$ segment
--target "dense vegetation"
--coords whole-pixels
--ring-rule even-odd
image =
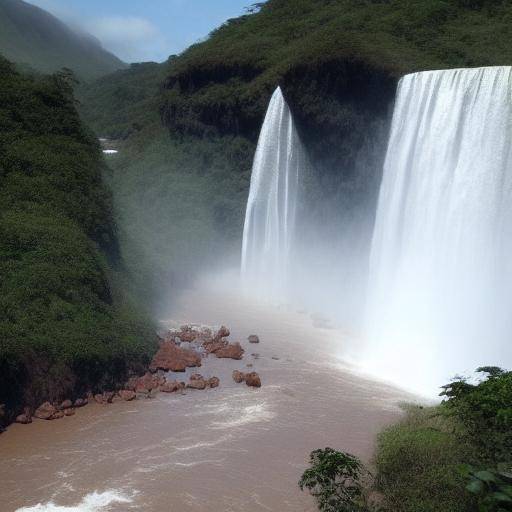
[[[407,406],[405,418],[398,424],[390,427],[379,435],[375,464],[375,480],[372,488],[364,487],[364,472],[358,460],[330,449],[313,451],[311,468],[305,472],[299,485],[311,489],[317,498],[320,510],[346,511],[433,512],[507,512],[512,510],[512,373],[492,367],[478,369],[487,377],[475,385],[464,380],[457,380],[444,387],[443,395],[445,399],[441,405],[433,407]],[[380,499],[368,499],[373,495],[371,491],[380,493]]]
[[[64,73],[35,79],[20,75],[9,62],[0,57],[0,402],[13,412],[23,405],[36,406],[46,399],[57,400],[97,388],[113,386],[139,365],[146,362],[155,341],[151,326],[119,291],[123,277],[112,217],[111,198],[101,180],[105,167],[97,141],[82,125],[75,108],[69,74]]]
[[[55,72],[64,67],[72,69],[81,79],[91,80],[126,66],[116,57],[102,48],[100,43],[90,35],[83,33],[75,33],[62,22],[47,12],[33,5],[20,0],[0,0],[0,53],[13,62],[43,73]]]

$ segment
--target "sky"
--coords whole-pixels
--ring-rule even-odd
[[[169,55],[179,53],[192,44],[204,38],[215,28],[228,19],[244,14],[246,8],[257,0],[25,0],[50,12],[71,26],[84,30],[98,38],[104,47],[126,62],[155,61],[160,62],[166,60]]]

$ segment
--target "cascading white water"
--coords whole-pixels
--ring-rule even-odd
[[[303,148],[296,130],[291,113],[280,88],[276,89],[271,99],[261,132],[255,156],[244,225],[241,272],[243,284],[254,294],[259,294],[274,300],[285,300],[290,275],[291,259],[291,249],[294,237],[299,177],[304,157]]]
[[[485,68],[422,72],[405,76],[399,85],[381,188],[371,255],[367,323],[369,341],[364,359],[369,369],[418,391],[430,394],[458,372],[470,371],[481,365],[512,366],[512,67],[489,67]]]

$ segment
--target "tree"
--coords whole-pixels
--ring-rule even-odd
[[[331,448],[314,450],[310,455],[310,461],[311,467],[304,472],[299,482],[299,486],[303,491],[306,487],[317,501],[320,512],[362,512],[366,509],[361,480],[366,471],[359,459],[350,454],[337,451]]]

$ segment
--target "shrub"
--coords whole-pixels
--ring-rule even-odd
[[[313,451],[310,455],[310,463],[311,467],[304,472],[299,482],[300,490],[308,489],[317,502],[320,512],[362,512],[365,508],[361,480],[365,473],[365,469],[359,459],[350,454],[337,451],[331,448],[327,448]]]

